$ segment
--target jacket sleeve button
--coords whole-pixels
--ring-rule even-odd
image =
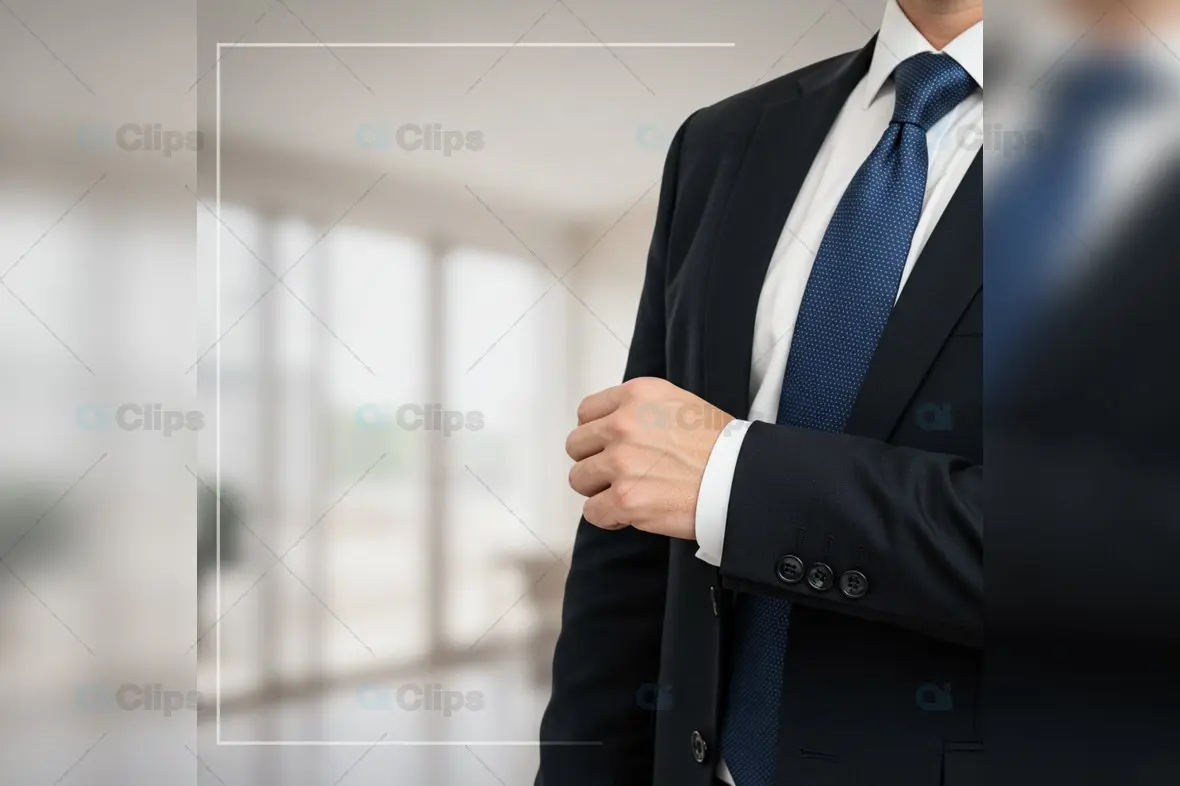
[[[840,589],[841,593],[850,599],[858,599],[862,597],[867,593],[868,587],[868,581],[864,574],[856,570],[848,570],[841,575],[840,580]]]
[[[794,584],[798,582],[803,578],[804,572],[804,567],[802,562],[796,555],[787,555],[780,558],[776,566],[776,573],[778,578],[783,582],[787,584]]]
[[[831,568],[822,562],[813,564],[807,574],[807,583],[813,590],[822,592],[827,590],[832,586],[834,578],[834,574]]]
[[[697,763],[704,763],[707,757],[708,747],[701,734],[697,731],[693,731],[691,737],[692,751],[694,759]]]

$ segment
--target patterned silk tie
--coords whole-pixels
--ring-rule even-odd
[[[928,167],[927,130],[975,90],[971,76],[950,56],[925,52],[907,59],[895,68],[896,105],[891,123],[846,190],[826,230],[805,289],[790,348],[778,410],[777,423],[829,432],[842,431],[893,305],[924,200]],[[737,786],[774,786],[780,711],[790,605],[784,599],[753,595],[742,597],[738,611],[730,681],[721,734],[722,754]]]

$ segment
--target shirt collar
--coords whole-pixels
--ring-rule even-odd
[[[862,105],[867,109],[877,97],[899,63],[916,54],[936,51],[906,16],[895,0],[888,0],[869,71],[862,84]],[[963,67],[979,86],[983,86],[983,24],[981,20],[952,41],[941,51],[953,58]]]

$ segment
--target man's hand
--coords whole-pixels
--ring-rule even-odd
[[[640,530],[685,539],[695,539],[696,506],[704,470],[715,442],[734,417],[664,380],[655,378],[637,378],[585,398],[578,407],[578,426],[568,437],[565,450],[576,463],[569,473],[570,487],[587,498],[583,508],[586,520],[604,530],[632,526]]]

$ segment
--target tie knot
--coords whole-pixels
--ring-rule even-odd
[[[897,66],[894,72],[896,99],[893,122],[915,124],[927,130],[967,97],[975,88],[974,80],[958,62],[947,54],[923,53],[908,58]]]

